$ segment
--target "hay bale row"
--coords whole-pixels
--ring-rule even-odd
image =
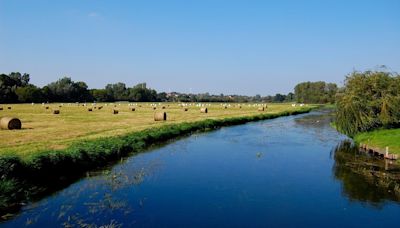
[[[167,113],[165,112],[157,112],[159,113],[155,113],[154,116],[154,120],[157,121],[166,121],[167,119]]]
[[[21,129],[22,128],[22,124],[20,120],[18,118],[10,117],[2,117],[0,120],[0,129],[11,130],[17,129]]]

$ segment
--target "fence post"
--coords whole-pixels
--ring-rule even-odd
[[[389,148],[387,145],[386,150],[385,157],[388,158],[389,158]]]

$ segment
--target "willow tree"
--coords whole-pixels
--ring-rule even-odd
[[[368,131],[376,128],[398,126],[400,119],[400,76],[395,73],[380,71],[367,71],[365,72],[354,72],[346,77],[344,88],[337,94],[336,99],[337,108],[336,123],[338,129],[348,135],[352,136],[359,132]]]

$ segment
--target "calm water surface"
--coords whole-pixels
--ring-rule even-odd
[[[12,220],[0,225],[7,227],[19,227],[23,226],[44,227],[70,226],[74,227],[112,225],[116,226],[159,227],[195,227],[214,226],[247,227],[285,226],[298,227],[310,226],[317,227],[336,227],[361,226],[366,227],[399,226],[400,208],[398,195],[390,190],[377,186],[376,180],[351,172],[348,162],[357,167],[352,153],[343,155],[334,149],[347,138],[330,128],[328,118],[317,113],[287,117],[225,128],[209,133],[195,135],[129,158],[117,165],[103,171],[94,172],[63,190],[38,202],[25,206],[20,214]]]

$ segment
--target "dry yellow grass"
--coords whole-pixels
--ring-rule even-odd
[[[22,122],[22,130],[0,130],[0,154],[7,153],[17,154],[22,156],[42,150],[47,149],[62,149],[77,141],[87,139],[120,135],[172,123],[189,122],[210,118],[211,119],[252,115],[256,115],[260,114],[256,104],[241,104],[241,108],[237,105],[232,104],[227,110],[219,103],[210,104],[206,103],[208,110],[208,114],[202,113],[195,103],[187,107],[188,111],[184,112],[178,103],[167,103],[157,104],[158,109],[164,106],[167,107],[162,110],[168,113],[168,121],[154,121],[154,113],[158,110],[153,110],[151,103],[138,103],[135,113],[131,111],[132,106],[128,106],[128,103],[112,104],[96,104],[104,107],[100,110],[94,108],[92,112],[88,112],[88,107],[78,106],[75,104],[65,104],[60,108],[58,103],[47,105],[51,108],[47,109],[40,104],[15,104],[11,110],[5,109],[0,112],[0,117],[7,116],[19,118]],[[301,107],[293,107],[289,104],[268,104],[268,108],[265,113],[276,113],[288,110],[296,110]],[[51,110],[59,107],[61,113],[58,115],[54,115]],[[119,114],[115,115],[111,114],[113,109],[119,110]]]

